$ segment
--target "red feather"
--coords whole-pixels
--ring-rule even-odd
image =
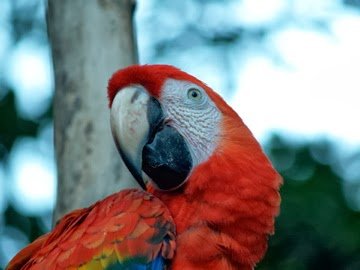
[[[194,169],[181,192],[165,193],[150,188],[150,190],[168,206],[177,227],[177,252],[172,264],[172,269],[252,269],[257,262],[263,257],[266,251],[268,235],[274,234],[274,219],[278,215],[280,204],[279,190],[282,180],[262,151],[261,147],[238,115],[221,97],[205,84],[194,77],[174,67],[165,65],[146,65],[144,66],[132,66],[115,73],[109,82],[108,92],[110,104],[118,91],[131,84],[141,84],[152,96],[159,97],[165,80],[169,78],[193,82],[203,88],[214,102],[222,114],[221,132],[217,148],[208,160]]]
[[[171,259],[174,254],[175,246],[174,238],[175,228],[169,213],[161,201],[150,194],[139,190],[125,190],[108,197],[87,208],[74,211],[62,218],[53,231],[39,238],[16,255],[8,265],[7,270],[29,269],[36,270],[76,269],[82,265],[97,263],[102,259],[106,264],[115,259],[121,262],[127,259],[142,257],[145,261],[151,262],[158,254],[166,254],[166,259]],[[158,236],[158,240],[153,240],[154,236]],[[170,237],[165,242],[165,236]]]

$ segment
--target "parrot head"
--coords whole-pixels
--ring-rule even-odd
[[[158,190],[176,190],[187,182],[194,169],[200,164],[208,160],[221,143],[231,140],[231,130],[242,128],[242,121],[232,109],[208,86],[196,78],[172,66],[166,65],[134,65],[121,70],[115,73],[109,82],[108,91],[109,103],[111,110],[111,126],[114,139],[118,149],[126,165],[139,184],[145,189],[143,172],[149,177],[151,182]]]
[[[112,133],[118,149],[126,165],[139,184],[164,202],[169,209],[175,221],[177,233],[177,253],[174,264],[180,266],[175,269],[251,269],[266,253],[268,236],[274,232],[274,220],[279,211],[280,201],[279,188],[282,181],[252,134],[234,110],[212,89],[196,78],[172,66],[166,65],[136,65],[117,71],[109,81],[108,90]],[[144,180],[148,180],[150,184],[145,185]]]

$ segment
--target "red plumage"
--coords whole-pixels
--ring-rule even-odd
[[[175,229],[173,221],[168,211],[162,202],[150,194],[139,190],[132,189],[113,194],[87,208],[76,210],[62,218],[53,231],[41,237],[25,248],[12,259],[6,270],[48,270],[77,269],[81,266],[83,270],[104,269],[100,267],[119,261],[123,262],[127,260],[136,258],[142,262],[151,262],[159,252],[163,253],[165,258],[170,259],[174,256],[175,244]],[[163,240],[166,235],[167,241]]]
[[[281,179],[262,152],[260,147],[251,134],[242,124],[237,127],[233,126],[233,132],[224,135],[222,143],[209,160],[196,168],[183,191],[175,196],[154,190],[153,193],[167,205],[174,219],[177,229],[177,249],[173,264],[173,269],[252,269],[263,257],[266,251],[268,236],[274,233],[274,218],[279,213],[280,197],[278,190],[281,183]]]
[[[268,235],[274,234],[274,218],[279,213],[280,201],[279,190],[282,180],[265,155],[257,141],[238,115],[218,94],[205,84],[196,78],[174,67],[165,65],[146,65],[144,66],[133,66],[116,72],[109,83],[108,93],[110,105],[118,90],[130,84],[140,84],[155,97],[159,97],[165,80],[169,78],[179,80],[188,81],[201,86],[216,105],[222,114],[221,132],[219,145],[209,160],[197,167],[192,173],[185,187],[179,193],[164,193],[151,188],[151,191],[167,205],[174,219],[177,229],[177,254],[172,264],[174,269],[252,269],[256,263],[260,261],[266,252]]]

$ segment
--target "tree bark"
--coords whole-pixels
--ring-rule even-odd
[[[118,69],[137,62],[137,58],[132,19],[135,4],[133,0],[49,0],[47,17],[48,21],[48,30],[51,43],[55,77],[54,123],[55,131],[55,142],[58,176],[58,185],[57,204],[54,215],[54,220],[58,220],[62,215],[76,208],[85,207],[102,198],[123,188],[133,186],[135,182],[123,164],[111,137],[106,87],[109,77]]]

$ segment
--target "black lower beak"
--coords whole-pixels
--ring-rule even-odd
[[[142,157],[143,162],[142,167],[143,171],[149,176],[159,189],[166,190],[173,190],[180,186],[184,183],[192,168],[192,158],[187,145],[183,137],[171,126],[165,125],[157,131],[153,139],[148,142],[143,148]]]

